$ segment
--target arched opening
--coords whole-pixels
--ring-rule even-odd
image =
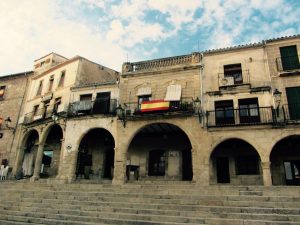
[[[61,147],[63,136],[63,132],[60,126],[56,124],[51,127],[46,139],[44,146],[43,152],[43,156],[42,160],[40,177],[42,178],[55,177],[58,173],[59,164],[60,160],[61,152]]]
[[[35,161],[37,153],[38,146],[39,140],[39,136],[37,131],[36,130],[32,130],[27,136],[25,141],[24,144],[24,151],[22,163],[22,171],[21,175],[18,171],[18,174],[16,174],[17,179],[32,177],[34,171]]]
[[[111,179],[113,178],[114,161],[115,151],[114,153],[115,144],[114,139],[110,132],[104,129],[100,128],[96,128],[89,131],[82,139],[79,146],[78,153],[76,173],[76,179],[90,179],[94,180]]]
[[[300,185],[300,135],[294,135],[285,138],[279,141],[273,148],[270,157],[271,167],[272,179],[273,185]]]
[[[239,185],[260,185],[263,183],[262,178],[262,174],[260,164],[260,158],[255,148],[251,145],[243,140],[234,138],[225,141],[221,143],[216,147],[212,153],[210,158],[211,164],[211,172],[210,177],[211,183],[221,183]]]
[[[127,154],[127,160],[126,175],[128,180],[161,180],[159,179],[168,180],[192,180],[193,174],[192,169],[191,142],[185,133],[178,127],[174,125],[166,123],[155,123],[143,127],[135,136],[129,146]]]

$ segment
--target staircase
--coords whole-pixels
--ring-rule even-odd
[[[300,224],[300,187],[274,187],[252,186],[233,186],[219,185],[204,187],[188,182],[149,182],[143,181],[117,186],[109,184],[89,184],[85,183],[67,184],[49,184],[45,182],[34,182],[7,181],[0,183],[0,224],[14,224],[18,225],[31,224],[66,225],[102,225],[106,224],[135,225],[191,225],[200,224],[223,225],[289,225]]]

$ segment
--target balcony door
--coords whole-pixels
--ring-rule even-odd
[[[215,104],[215,115],[216,125],[225,125],[234,124],[235,122],[234,117],[233,100],[226,100],[222,101],[216,101]]]
[[[259,108],[258,103],[258,99],[256,98],[250,98],[246,99],[239,99],[239,109],[240,123],[259,123],[260,121]]]
[[[97,93],[93,108],[93,113],[96,114],[107,114],[109,113],[110,105],[110,92],[104,92],[102,93]]]
[[[295,44],[294,46],[290,46],[282,47],[281,46],[280,51],[282,66],[283,71],[288,70],[300,69],[299,59],[298,57],[297,48]]]
[[[287,99],[288,101],[289,115],[291,120],[296,120],[300,119],[300,87],[288,87],[290,88],[286,88]]]
[[[233,77],[234,81],[234,85],[238,85],[243,84],[242,68],[241,64],[232,64],[228,65],[224,65],[224,76],[225,78],[229,77]]]

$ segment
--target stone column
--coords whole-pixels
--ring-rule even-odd
[[[120,185],[125,183],[126,177],[126,151],[118,152],[116,148],[115,155],[114,170],[114,174],[112,182],[115,185]]]
[[[16,158],[15,163],[13,168],[13,172],[12,170],[14,176],[19,172],[22,170],[22,166],[23,160],[22,162],[24,155],[25,147],[19,147],[18,149],[17,147]]]
[[[271,162],[267,161],[268,162],[261,162],[262,171],[263,175],[263,182],[264,186],[272,186],[271,170],[270,168]]]
[[[193,172],[193,181],[198,184],[202,186],[208,186],[209,184],[209,161],[208,163],[202,155],[202,157],[198,155],[195,149],[192,149],[192,154]]]
[[[34,173],[31,179],[31,181],[34,181],[39,179],[40,177],[40,173],[42,161],[43,158],[44,144],[39,144],[38,147],[36,158],[34,166]]]
[[[60,147],[60,154],[59,161],[58,170],[57,174],[56,179],[64,179],[64,175],[65,175],[63,171],[64,171],[63,166],[64,162],[64,158],[65,152],[64,153],[65,145],[65,141],[66,140],[62,139],[59,141],[61,142]]]

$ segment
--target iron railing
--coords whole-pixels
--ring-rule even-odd
[[[247,84],[250,84],[250,75],[249,70],[240,70],[242,71],[223,73],[219,73],[218,75],[219,87],[235,86]]]
[[[89,115],[100,114],[106,114],[115,115],[117,106],[117,100],[115,99],[107,99],[109,100],[103,99],[96,99],[93,101],[90,100],[86,101],[77,101],[69,104],[68,115],[71,116]]]
[[[277,69],[279,72],[288,71],[296,70],[300,69],[299,56],[300,55],[292,55],[294,56],[280,57],[276,58],[276,61]]]
[[[206,119],[207,127],[214,127],[233,126],[254,125],[273,124],[276,119],[274,116],[274,111],[272,107],[258,107],[254,108],[245,108],[237,109],[217,110],[207,111],[206,114]]]
[[[48,108],[43,108],[36,110],[38,111],[32,112],[25,114],[23,123],[25,124],[29,124],[33,122],[40,121],[44,119],[51,118],[53,114],[53,105],[51,106],[46,107]]]
[[[141,110],[141,106],[136,102],[128,102],[123,104],[126,116],[142,116],[149,115],[162,114],[167,115],[167,114],[171,115],[178,114],[185,114],[194,112],[195,107],[193,103],[192,98],[183,98],[179,101],[172,101],[170,102],[170,106],[168,110],[160,111],[160,110],[148,112],[142,112]]]

